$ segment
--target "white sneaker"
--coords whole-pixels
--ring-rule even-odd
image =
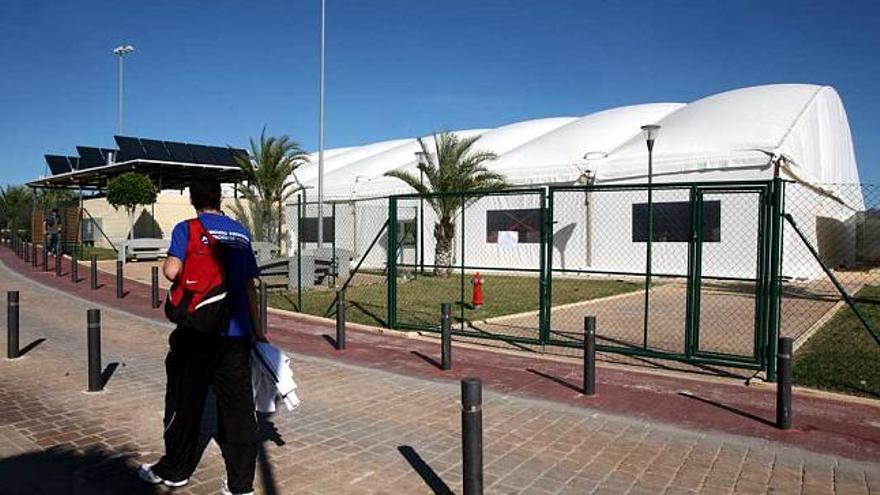
[[[163,484],[169,487],[182,487],[188,483],[188,479],[177,481],[166,480],[156,475],[151,469],[154,464],[142,464],[138,470],[138,475],[140,479],[146,483],[154,485]]]
[[[221,495],[254,495],[255,492],[253,491],[248,492],[244,493],[237,493],[237,494],[230,491],[228,487],[228,483],[226,479],[223,479],[221,487]]]

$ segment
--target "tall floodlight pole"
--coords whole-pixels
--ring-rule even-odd
[[[124,58],[135,50],[132,45],[120,45],[113,50],[113,54],[117,55],[119,61],[118,68],[118,121],[117,134],[121,135],[123,131],[123,72]]]
[[[420,272],[424,274],[425,245],[424,240],[424,196],[420,190],[419,192],[420,199],[419,200],[419,234],[420,252],[419,256]],[[424,171],[423,167],[427,164],[426,153],[423,151],[415,152],[416,161],[420,174],[420,185],[424,185]]]
[[[323,201],[324,197],[323,192],[324,168],[323,158],[324,148],[324,95],[325,73],[325,32],[326,0],[321,0],[321,49],[320,72],[319,95],[319,140],[318,163],[318,180],[317,184],[318,192],[318,221],[317,244],[318,250],[323,247],[323,223],[324,218],[323,209]]]
[[[653,170],[652,155],[655,141],[659,133],[660,129],[660,125],[643,125],[641,128],[647,145],[648,153],[648,178],[647,205],[648,209],[647,216],[646,273],[646,279],[644,301],[644,324],[643,347],[648,348],[648,328],[649,306],[649,293],[651,285],[652,269],[653,215],[653,203],[652,192]]]

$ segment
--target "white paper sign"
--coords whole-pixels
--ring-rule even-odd
[[[513,247],[518,245],[518,241],[519,235],[518,231],[498,231],[498,242],[499,246],[504,247]]]

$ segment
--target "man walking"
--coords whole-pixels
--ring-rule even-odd
[[[252,494],[257,448],[257,428],[252,390],[250,357],[253,340],[266,341],[266,336],[261,332],[256,289],[257,267],[251,244],[251,234],[238,222],[222,214],[220,210],[221,188],[216,179],[204,177],[192,182],[190,186],[191,202],[203,227],[219,245],[225,273],[230,319],[228,328],[210,334],[180,325],[173,331],[169,339],[170,348],[165,361],[167,380],[164,421],[165,453],[157,463],[142,465],[138,474],[145,482],[176,487],[185,485],[197,466],[201,454],[198,443],[203,410],[208,388],[212,388],[217,400],[218,433],[217,438],[226,465],[227,479],[221,488],[223,494]],[[190,223],[185,221],[175,225],[167,258],[163,267],[164,276],[173,282],[180,277],[186,262],[190,235]]]
[[[59,255],[59,235],[61,231],[61,226],[59,210],[55,207],[45,219],[44,224],[44,237],[46,240],[46,250],[54,255]]]

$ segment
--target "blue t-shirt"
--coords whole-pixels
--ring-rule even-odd
[[[224,245],[224,263],[226,271],[226,281],[232,307],[232,315],[227,335],[231,337],[247,336],[251,334],[252,324],[246,289],[246,284],[248,280],[258,277],[259,272],[251,244],[251,236],[245,227],[235,220],[221,214],[203,213],[198,216],[205,228],[216,240]],[[177,224],[173,230],[168,254],[185,262],[189,239],[189,226],[187,220]]]

